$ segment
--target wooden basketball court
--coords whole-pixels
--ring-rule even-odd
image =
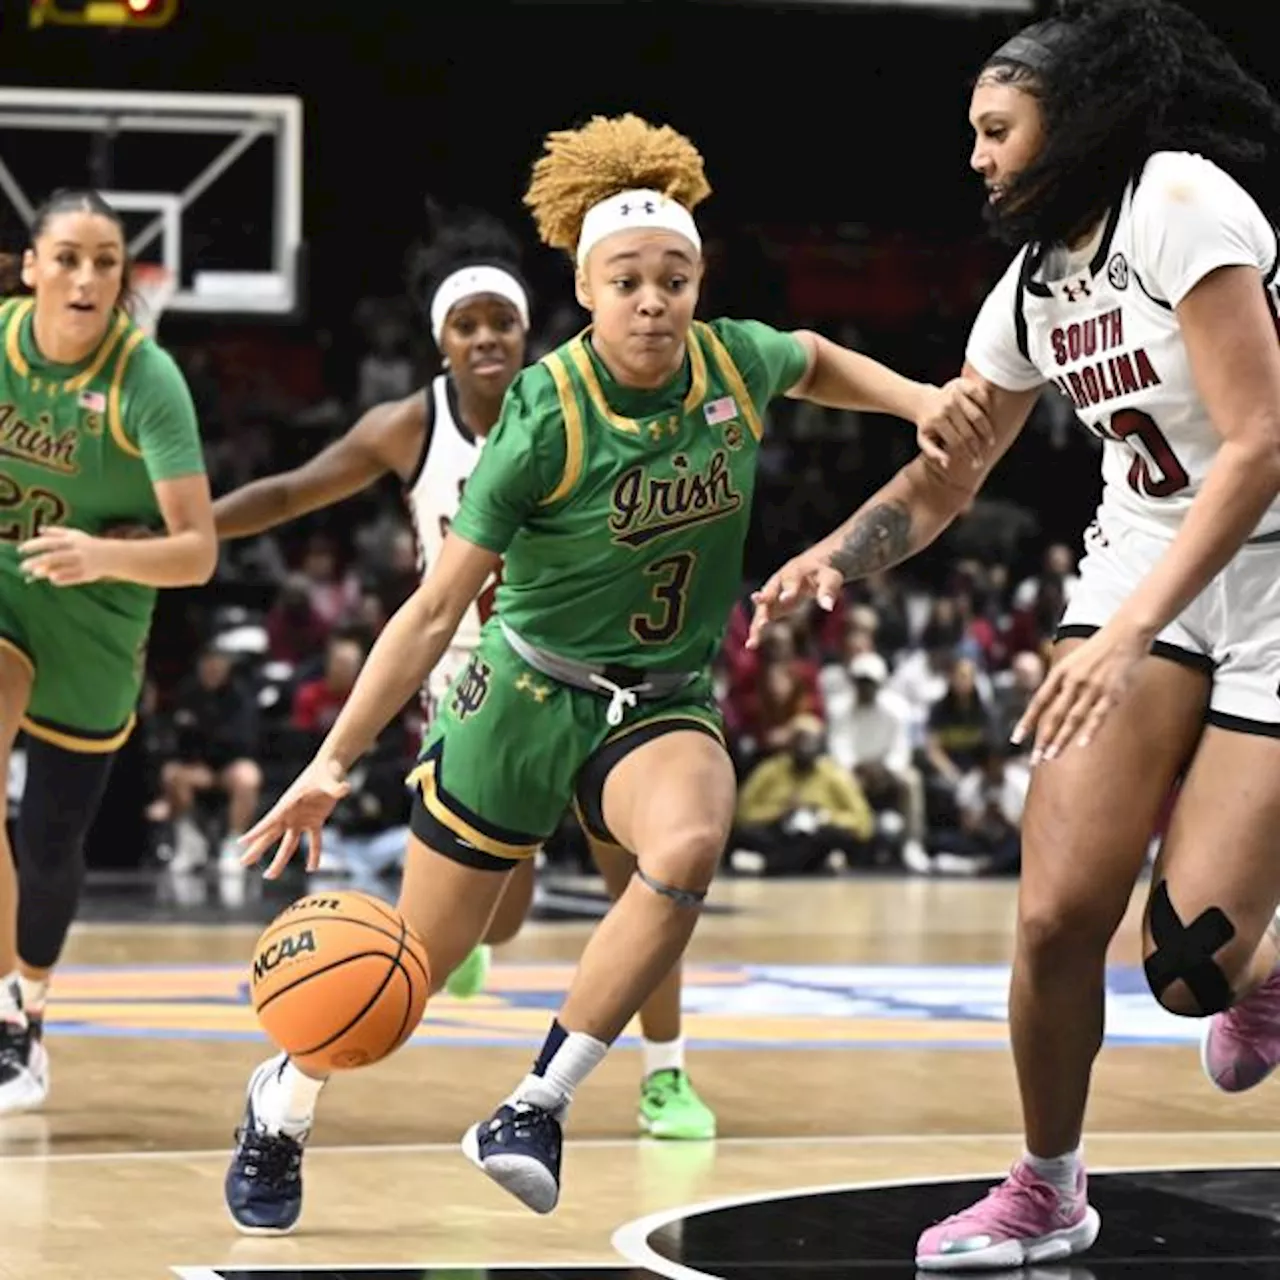
[[[387,1064],[334,1081],[325,1095],[307,1159],[305,1213],[296,1235],[278,1240],[238,1237],[222,1207],[222,1180],[249,1070],[265,1053],[244,997],[245,963],[258,930],[252,925],[86,925],[77,927],[49,1010],[53,1089],[44,1113],[0,1119],[0,1276],[36,1280],[213,1274],[215,1268],[282,1269],[361,1265],[460,1267],[507,1263],[622,1263],[611,1237],[626,1222],[700,1201],[807,1186],[1002,1173],[1019,1150],[1019,1117],[1002,1011],[1016,887],[1010,882],[820,879],[803,882],[722,881],[712,898],[732,911],[705,917],[691,952],[687,1027],[692,1075],[721,1120],[716,1144],[662,1144],[634,1137],[639,1053],[618,1049],[578,1096],[566,1148],[564,1199],[548,1219],[527,1213],[467,1164],[455,1146],[465,1125],[489,1112],[525,1071],[591,924],[536,923],[499,955],[488,993],[470,1002],[435,1001],[420,1036]],[[1138,986],[1137,897],[1114,951],[1112,1036],[1096,1076],[1087,1151],[1092,1169],[1280,1163],[1280,1091],[1266,1087],[1236,1099],[1217,1094],[1200,1075],[1193,1025],[1165,1017]]]

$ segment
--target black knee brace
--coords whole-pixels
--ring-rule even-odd
[[[635,874],[650,890],[673,901],[678,906],[686,908],[699,909],[706,897],[706,891],[691,891],[668,885],[650,876],[637,866]]]
[[[34,968],[50,968],[56,963],[77,910],[85,870],[84,849],[86,837],[100,806],[115,755],[72,752],[30,737],[26,742],[27,776],[16,825],[16,850],[19,883],[18,956]]]
[[[1230,1008],[1233,996],[1230,983],[1214,959],[1215,953],[1235,936],[1235,928],[1221,908],[1210,907],[1185,926],[1171,903],[1166,881],[1161,880],[1152,893],[1149,916],[1151,936],[1156,948],[1143,964],[1152,992],[1163,1002],[1164,991],[1175,981],[1182,981],[1197,1003],[1204,1017]]]

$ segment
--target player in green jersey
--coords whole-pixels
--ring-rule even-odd
[[[217,564],[213,516],[194,407],[179,367],[128,317],[128,254],[120,217],[96,192],[67,190],[55,193],[36,211],[16,278],[0,283],[6,296],[24,284],[31,293],[0,303],[0,1113],[41,1105],[50,1083],[41,1025],[49,978],[76,912],[84,870],[83,844],[105,790],[114,755],[133,727],[156,588],[205,583]],[[3,823],[11,752],[19,729],[26,731],[27,779],[16,825],[17,869]]]
[[[588,942],[570,990],[531,1072],[490,1118],[468,1130],[462,1145],[472,1161],[534,1211],[550,1212],[559,1197],[562,1121],[575,1091],[684,952],[731,829],[736,787],[708,674],[739,589],[763,413],[779,394],[894,414],[917,424],[923,436],[965,437],[978,460],[990,431],[982,405],[959,380],[943,389],[916,384],[813,333],[784,334],[758,322],[693,322],[702,270],[701,239],[691,211],[709,191],[699,153],[682,135],[627,115],[550,136],[526,197],[545,243],[574,255],[577,297],[592,316],[591,329],[523,372],[513,383],[441,553],[425,582],[388,624],[318,756],[245,839],[247,863],[280,845],[266,872],[277,877],[305,835],[315,866],[322,824],[346,789],[345,773],[441,658],[462,614],[500,563],[503,574],[495,613],[424,743],[400,908],[427,945],[433,973],[445,976],[481,937],[511,869],[533,853],[572,801],[588,830],[632,854],[635,874]],[[322,1082],[274,1058],[254,1072],[226,1185],[227,1206],[242,1229],[288,1231],[300,1215],[302,1148]]]
[[[402,399],[373,406],[342,437],[295,469],[255,480],[215,500],[214,513],[220,539],[249,537],[359,493],[389,473],[400,479],[426,568],[433,562],[490,430],[496,425],[506,391],[523,366],[530,304],[520,269],[520,248],[507,228],[488,216],[460,212],[450,217],[432,205],[433,236],[413,260],[412,292],[437,344],[445,369],[428,387]],[[643,1073],[637,1120],[644,1131],[663,1138],[703,1140],[715,1137],[716,1117],[695,1090],[685,1069],[681,1019],[681,966],[675,966],[640,1009]],[[484,939],[446,979],[445,990],[464,999],[483,989],[492,946],[512,940],[523,926],[533,898],[535,859],[529,857],[511,872]],[[487,614],[487,590],[463,621],[442,661],[431,674],[423,701],[430,721],[455,674],[468,663]],[[630,855],[587,834],[591,854],[612,896],[622,893],[631,875]]]

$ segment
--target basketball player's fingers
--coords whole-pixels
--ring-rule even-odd
[[[986,451],[994,448],[997,441],[997,433],[989,413],[988,396],[985,387],[966,382],[961,384],[960,396],[963,410],[972,428]]]
[[[247,867],[257,864],[280,836],[280,829],[275,825],[265,831],[250,831],[240,837],[240,842],[244,850],[240,858],[240,865]]]
[[[1075,687],[1072,697],[1065,705],[1062,717],[1047,745],[1044,754],[1045,759],[1052,760],[1062,753],[1079,733],[1102,697],[1102,691],[1090,684],[1083,683]]]
[[[967,392],[963,387],[958,387],[946,413],[948,424],[967,450],[974,463],[980,465],[985,459],[988,449],[988,440],[994,443],[994,436],[984,410]]]
[[[917,432],[917,445],[924,456],[945,470],[950,464],[950,455],[942,438],[930,429],[922,428]]]
[[[1042,715],[1037,731],[1035,747],[1032,754],[1032,763],[1055,758],[1070,740],[1072,735],[1082,723],[1097,696],[1097,691],[1085,681],[1068,673],[1062,681],[1058,695]]]
[[[1015,745],[1019,745],[1025,741],[1029,735],[1036,732],[1041,718],[1058,693],[1062,678],[1061,668],[1055,668],[1050,671],[1022,714],[1011,735],[1011,742]]]
[[[52,527],[25,541],[18,548],[19,554],[26,558],[63,549],[67,544],[66,532],[56,527]]]
[[[308,849],[306,863],[306,869],[308,873],[316,872],[320,867],[321,853],[321,828],[317,827],[307,829]]]
[[[843,589],[844,581],[842,573],[837,569],[825,565],[817,568],[810,576],[812,592],[820,607],[829,612],[833,609]]]
[[[283,872],[299,844],[300,834],[297,828],[289,827],[285,831],[275,856],[264,873],[265,879],[277,879]]]
[[[749,650],[754,650],[758,647],[763,630],[770,620],[768,606],[762,601],[756,600],[751,619],[748,634],[744,643],[744,647]]]
[[[1115,699],[1108,695],[1104,695],[1099,698],[1090,711],[1076,740],[1077,745],[1081,747],[1087,747],[1097,733],[1105,717],[1115,704]]]

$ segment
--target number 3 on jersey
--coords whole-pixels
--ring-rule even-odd
[[[661,644],[671,641],[680,631],[684,623],[690,578],[698,557],[693,552],[680,552],[653,563],[645,568],[644,573],[655,581],[651,592],[654,604],[650,611],[633,615],[630,621],[630,631],[642,644]]]
[[[1186,488],[1190,478],[1157,424],[1149,415],[1134,409],[1125,409],[1114,413],[1106,425],[1098,424],[1097,430],[1104,438],[1127,444],[1134,455],[1127,476],[1128,485],[1141,496],[1159,499],[1171,497]]]

